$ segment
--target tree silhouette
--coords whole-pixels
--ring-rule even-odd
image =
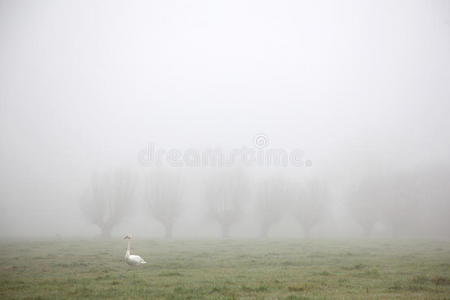
[[[249,194],[248,185],[248,180],[245,174],[240,169],[224,170],[223,169],[214,174],[210,174],[209,178],[206,180],[205,195],[208,211],[208,216],[219,223],[221,230],[221,234],[223,238],[229,237],[229,232],[232,225],[239,220],[242,214],[243,204],[246,201]]]
[[[311,230],[316,225],[324,218],[327,212],[327,208],[329,203],[330,195],[328,187],[325,183],[316,179],[311,179],[301,183],[297,183],[294,187],[293,198],[293,214],[297,221],[300,223],[304,230],[306,237],[310,237]]]
[[[119,169],[111,173],[97,174],[93,176],[90,186],[87,190],[82,200],[81,205],[82,211],[89,222],[98,226],[101,231],[101,237],[106,238],[110,238],[112,229],[117,225],[131,212],[132,202],[135,190],[135,178],[130,172],[124,169]]]
[[[263,238],[267,238],[271,227],[275,224],[280,221],[288,196],[287,182],[280,177],[271,177],[264,180],[258,184],[256,194],[256,209],[260,222],[260,236]]]
[[[179,175],[164,169],[158,169],[147,178],[145,184],[145,198],[149,205],[152,216],[164,226],[165,230],[165,236],[168,240],[172,238],[174,224],[180,215],[181,209],[181,202],[183,195],[183,185]]]

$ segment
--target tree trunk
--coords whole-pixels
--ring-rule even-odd
[[[392,228],[392,238],[394,239],[398,239],[400,235],[400,231],[399,226],[395,225],[393,225]]]
[[[270,225],[266,223],[263,223],[261,227],[261,238],[263,239],[267,239],[268,237],[269,232],[270,228]]]
[[[105,227],[101,227],[101,235],[100,235],[102,239],[110,239],[111,237],[111,228],[109,227],[103,226]]]
[[[222,223],[221,226],[221,230],[222,238],[224,239],[229,238],[229,235],[230,225],[225,223]]]
[[[370,237],[372,233],[372,225],[365,225],[367,226],[363,226],[363,230],[365,238],[366,237]]]
[[[165,226],[165,238],[168,239],[172,239],[173,225],[172,223],[166,223]]]
[[[304,226],[304,231],[306,240],[307,239],[309,239],[311,235],[310,236],[311,231],[311,227],[309,226]]]

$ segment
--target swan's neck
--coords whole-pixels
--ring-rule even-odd
[[[127,249],[125,256],[129,256],[130,254],[130,250],[131,240],[128,240],[128,244]]]

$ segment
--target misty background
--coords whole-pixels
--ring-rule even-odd
[[[95,237],[102,232],[92,221],[95,191],[107,200],[119,194],[125,198],[120,210],[126,212],[110,233],[114,236],[130,233],[148,237],[164,237],[167,219],[174,219],[173,238],[221,237],[230,221],[227,235],[234,237],[264,237],[264,226],[270,226],[269,237],[305,237],[308,222],[315,223],[308,235],[314,237],[393,236],[450,237],[450,131],[450,1],[61,1],[16,1],[0,0],[0,236],[10,238]],[[269,138],[271,147],[285,149],[300,148],[312,162],[312,167],[282,168],[259,167],[231,169],[166,167],[159,170],[139,164],[138,155],[150,142],[164,149],[189,149],[254,147],[253,136],[262,132]],[[216,197],[232,190],[236,200],[217,208]],[[159,197],[170,200],[168,207],[154,202]],[[223,211],[237,211],[236,217],[224,217]],[[318,220],[297,221],[316,215]],[[295,199],[309,199],[299,205]]]

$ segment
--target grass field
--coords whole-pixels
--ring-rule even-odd
[[[0,299],[15,299],[30,298],[37,299],[98,298],[197,299],[390,299],[394,298],[413,299],[450,299],[450,242],[415,240],[394,241],[388,240],[287,240],[161,241],[134,240],[132,252],[140,255],[149,262],[140,268],[126,265],[123,258],[127,243],[122,240],[100,241],[78,241],[4,242],[0,244]]]

